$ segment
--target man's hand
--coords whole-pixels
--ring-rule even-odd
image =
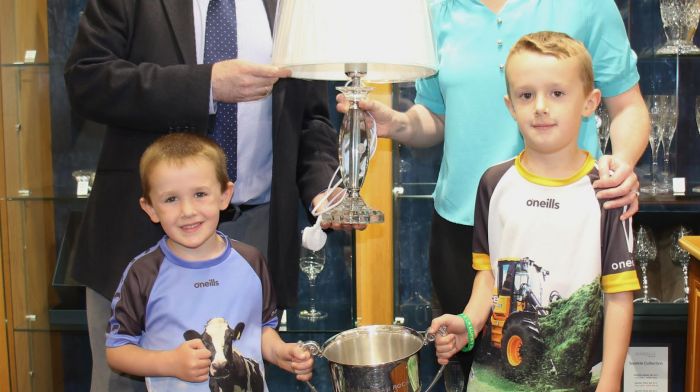
[[[317,213],[326,209],[328,205],[336,205],[345,194],[345,190],[341,188],[335,188],[326,200],[325,196],[327,192],[320,192],[312,201],[312,210]],[[321,225],[322,229],[342,230],[346,231],[355,230],[363,230],[368,226],[365,224],[342,224],[338,223],[322,222]]]
[[[233,103],[259,100],[269,95],[272,91],[273,85],[277,82],[279,78],[291,77],[291,71],[270,65],[256,64],[244,60],[234,59],[214,63],[212,70],[211,82],[213,99],[218,102]]]
[[[605,209],[612,209],[621,207],[627,205],[629,209],[619,218],[622,220],[632,217],[639,209],[638,192],[640,186],[638,179],[631,166],[626,162],[616,158],[615,156],[605,155],[600,158],[598,162],[598,166],[600,178],[592,184],[595,189],[603,189],[597,192],[597,198],[607,200],[603,205]]]
[[[193,339],[183,343],[179,347],[174,350],[170,351],[171,355],[171,368],[174,376],[182,380],[190,382],[202,382],[207,381],[209,374],[211,351],[207,350],[200,339]]]

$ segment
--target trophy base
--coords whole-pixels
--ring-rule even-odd
[[[668,43],[662,47],[655,51],[656,55],[668,56],[683,55],[696,55],[700,54],[700,48],[699,48],[691,42],[679,41],[680,42]]]
[[[633,300],[633,303],[658,303],[662,302],[658,299],[653,297],[640,297]]]
[[[319,311],[315,309],[308,309],[310,310],[305,310],[299,311],[298,316],[299,318],[310,321],[317,321],[325,318],[329,315],[325,312]]]
[[[322,222],[327,223],[354,224],[365,224],[380,223],[384,222],[384,217],[383,212],[369,208],[361,197],[347,195],[339,205],[327,212],[322,214]]]

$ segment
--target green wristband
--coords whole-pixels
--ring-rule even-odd
[[[463,347],[461,351],[468,352],[472,350],[474,346],[475,342],[475,333],[473,325],[471,321],[467,315],[461,313],[457,315],[462,318],[465,324],[465,329],[466,327],[468,337],[468,341],[467,345]]]

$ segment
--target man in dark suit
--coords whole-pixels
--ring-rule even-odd
[[[326,84],[286,78],[290,72],[268,65],[271,52],[271,30],[276,0],[97,0],[90,0],[80,22],[79,31],[65,70],[65,79],[71,104],[79,114],[108,126],[97,168],[97,173],[80,230],[73,274],[75,279],[87,286],[86,297],[93,362],[92,391],[144,390],[143,384],[109,371],[104,358],[104,333],[110,313],[109,301],[128,262],[164,235],[159,226],[151,223],[137,205],[141,193],[138,169],[139,158],[149,144],[164,133],[180,131],[210,134],[216,115],[216,104],[238,102],[238,179],[232,208],[222,225],[235,238],[255,245],[267,254],[279,306],[285,308],[296,304],[299,238],[297,215],[299,198],[306,207],[318,202],[337,166],[337,140],[328,118]],[[209,1],[229,1],[236,7],[238,58],[203,65],[204,33]]]

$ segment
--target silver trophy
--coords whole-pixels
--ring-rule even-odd
[[[634,258],[640,267],[642,278],[642,292],[643,296],[634,300],[634,302],[649,303],[656,303],[660,302],[659,299],[649,296],[647,269],[650,262],[656,259],[657,254],[657,250],[655,242],[649,230],[643,226],[640,226],[635,236]]]
[[[690,258],[690,254],[684,249],[680,245],[678,241],[683,237],[691,234],[691,230],[683,226],[681,226],[674,230],[671,237],[672,241],[670,252],[670,256],[673,263],[681,266],[683,275],[683,284],[684,296],[676,299],[672,302],[677,303],[688,303],[689,288],[688,283],[688,269]]]
[[[595,115],[596,125],[598,132],[599,142],[599,146],[603,154],[605,154],[608,146],[610,135],[610,118],[609,113],[603,103],[601,103],[596,110]]]
[[[693,44],[693,37],[696,31],[700,17],[700,0],[660,0],[660,12],[665,34],[667,38],[667,43],[656,51],[656,55],[695,55],[700,54],[700,48]]]

